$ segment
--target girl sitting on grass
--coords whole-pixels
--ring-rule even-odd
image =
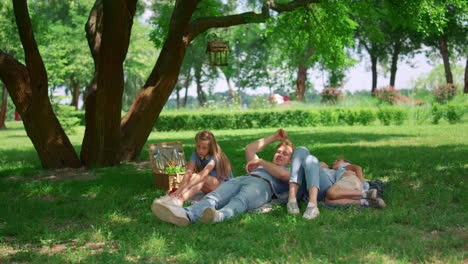
[[[207,193],[211,192],[217,188],[220,184],[233,178],[230,161],[217,143],[215,137],[211,131],[202,131],[197,133],[195,137],[196,149],[191,155],[191,159],[188,165],[182,181],[179,188],[175,191],[156,200],[152,203],[163,203],[169,205],[182,206],[184,202],[200,191]]]

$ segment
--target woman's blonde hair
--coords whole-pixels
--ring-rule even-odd
[[[195,142],[202,141],[209,141],[209,152],[208,154],[212,156],[215,162],[216,177],[222,182],[225,178],[231,176],[231,164],[229,160],[220,147],[217,143],[214,134],[210,131],[201,131],[196,134],[195,138]],[[197,158],[196,167],[197,172],[201,171],[202,169],[201,161]]]

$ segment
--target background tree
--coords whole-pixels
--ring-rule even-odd
[[[291,11],[298,7],[314,3],[314,0],[304,0],[285,3],[277,3],[273,1],[266,1],[262,3],[261,13],[247,12],[235,15],[227,14],[220,16],[195,17],[197,10],[202,10],[204,4],[211,4],[209,0],[188,1],[176,0],[174,4],[167,35],[163,42],[161,52],[155,65],[143,87],[137,95],[126,116],[121,120],[122,101],[124,85],[124,76],[123,63],[128,49],[133,22],[137,9],[137,0],[96,0],[88,18],[86,29],[88,43],[93,57],[95,68],[93,80],[88,88],[85,105],[86,113],[86,128],[81,151],[81,161],[85,166],[110,165],[118,164],[122,160],[134,160],[140,152],[155,122],[168,98],[175,86],[186,50],[191,41],[210,28],[219,27],[227,27],[249,23],[261,23],[270,17],[270,10],[281,12]],[[80,161],[51,108],[47,92],[48,88],[47,74],[34,37],[26,0],[13,1],[13,7],[20,37],[25,55],[26,67],[10,55],[0,50],[0,78],[6,85],[15,104],[22,115],[25,127],[38,153],[44,167],[49,168],[72,167],[80,166]]]
[[[422,21],[420,30],[425,34],[424,44],[439,52],[442,58],[444,66],[446,79],[447,83],[454,83],[450,60],[451,55],[456,54],[462,57],[468,57],[468,51],[466,47],[466,44],[468,40],[468,30],[467,26],[468,18],[468,5],[466,1],[454,0],[437,1],[427,1],[426,4],[430,6],[432,12],[426,12],[421,15],[420,20]]]
[[[352,14],[352,19],[357,22],[358,26],[355,32],[355,37],[357,40],[357,50],[358,54],[362,55],[364,50],[369,55],[371,64],[371,71],[372,77],[371,92],[372,96],[377,88],[377,77],[378,79],[377,67],[378,63],[386,58],[387,55],[385,51],[385,35],[382,31],[382,21],[381,17],[385,14],[384,4],[383,0],[359,0],[357,1],[353,1],[351,6]]]
[[[306,89],[307,77],[307,71],[317,64],[326,69],[336,72],[350,65],[350,61],[345,51],[345,47],[352,45],[353,41],[352,36],[353,31],[356,25],[349,17],[349,10],[347,6],[341,3],[323,2],[315,5],[297,9],[284,15],[280,18],[276,20],[272,20],[273,26],[269,35],[277,45],[277,51],[282,55],[277,58],[280,60],[276,65],[280,65],[281,61],[286,61],[288,66],[296,70],[297,74],[296,83],[296,93],[298,101],[303,101]]]

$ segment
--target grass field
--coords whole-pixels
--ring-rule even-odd
[[[111,168],[99,168],[91,170],[65,170],[45,171],[40,168],[40,163],[21,123],[7,122],[8,130],[0,133],[0,263],[253,263],[467,263],[467,229],[468,124],[465,120],[462,124],[452,125],[394,126],[287,128],[289,135],[296,146],[307,146],[318,158],[330,164],[336,156],[343,156],[364,168],[365,179],[381,179],[389,182],[384,194],[387,208],[380,210],[365,209],[332,210],[321,207],[321,216],[310,222],[299,216],[288,215],[285,207],[278,207],[266,214],[246,213],[226,222],[213,225],[198,223],[185,227],[179,227],[159,221],[151,213],[150,206],[154,198],[163,195],[163,191],[153,188],[153,175],[149,168],[146,148],[141,153],[141,162],[124,164]],[[233,163],[235,175],[243,175],[244,156],[243,147],[249,142],[272,133],[275,129],[238,130],[214,131],[219,143]],[[147,143],[179,140],[183,141],[187,158],[194,148],[193,138],[196,131],[152,133]],[[80,127],[71,139],[78,151],[84,129]],[[261,158],[272,159],[272,146],[261,153]]]

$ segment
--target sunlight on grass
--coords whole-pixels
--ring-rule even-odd
[[[344,156],[363,167],[365,178],[389,181],[383,195],[388,207],[381,210],[351,208],[344,210],[330,210],[320,205],[320,216],[312,221],[288,214],[286,208],[278,207],[265,214],[251,213],[243,214],[223,223],[208,225],[200,223],[181,228],[157,220],[149,208],[153,199],[164,194],[163,190],[154,189],[154,176],[146,163],[133,162],[110,168],[100,168],[89,171],[75,170],[68,172],[43,170],[29,139],[19,122],[8,126],[12,130],[0,132],[0,248],[0,263],[215,263],[219,262],[242,263],[409,263],[417,262],[446,263],[463,263],[466,245],[466,187],[468,140],[466,133],[468,126],[467,122],[454,125],[443,124],[439,125],[381,126],[287,127],[286,131],[296,146],[306,146],[321,160],[331,163],[337,156]],[[213,130],[220,145],[231,161],[236,176],[244,174],[245,155],[244,146],[254,140],[274,132],[276,128],[242,130]],[[197,131],[152,132],[147,143],[174,141],[182,141],[187,159],[194,149],[194,136]],[[81,126],[71,138],[76,149],[80,147],[83,130]],[[271,159],[274,146],[268,146],[260,154],[260,158]],[[148,153],[145,146],[139,156],[144,161],[148,161]],[[307,204],[300,204],[301,213]],[[93,177],[78,177],[88,173]],[[62,179],[51,179],[52,174]]]

